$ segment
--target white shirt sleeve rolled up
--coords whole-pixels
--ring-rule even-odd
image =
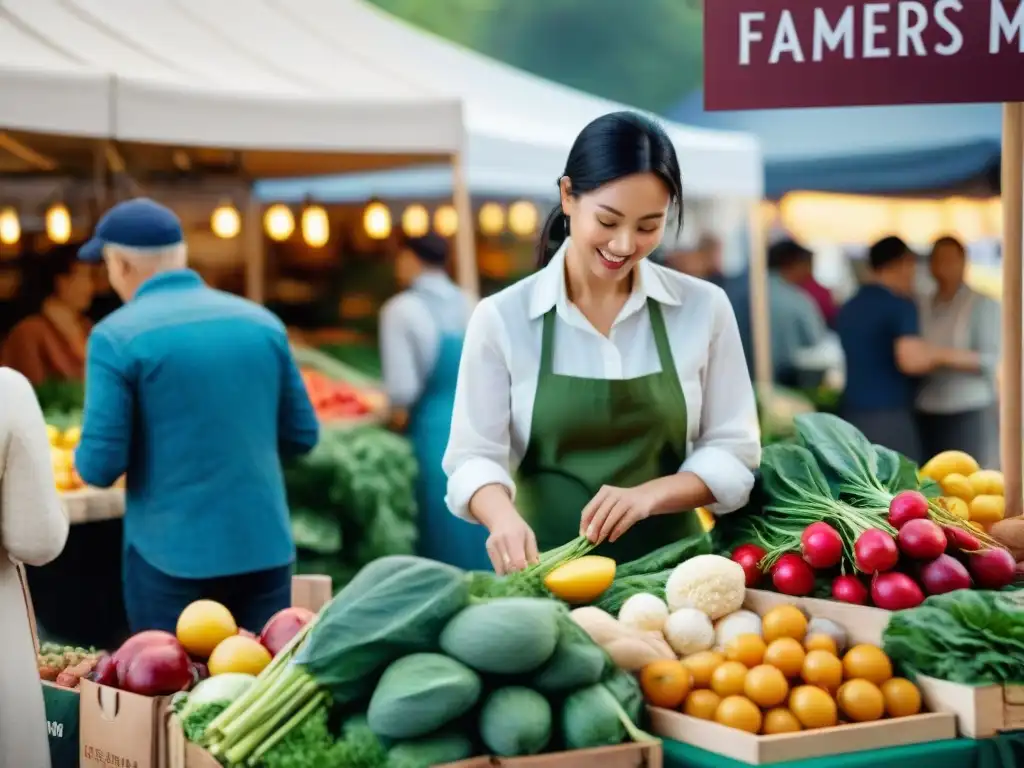
[[[707,484],[717,500],[712,511],[720,515],[741,508],[749,498],[760,457],[760,438],[756,407],[734,313],[722,289],[645,261],[640,264],[635,288],[607,337],[598,333],[568,300],[564,286],[564,248],[545,269],[480,302],[470,320],[464,343],[448,445],[442,466],[448,477],[447,504],[455,515],[472,521],[468,503],[483,486],[500,484],[515,498],[514,476],[528,445],[540,364],[542,316],[553,307],[556,311],[554,373],[588,378],[627,379],[658,372],[660,365],[647,308],[648,297],[661,304],[677,374],[688,404],[688,456],[679,470],[693,472]]]

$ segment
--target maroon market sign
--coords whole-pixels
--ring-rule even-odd
[[[872,105],[1024,101],[1024,0],[892,0],[888,2],[861,0],[704,0],[705,108],[709,110],[734,110]]]

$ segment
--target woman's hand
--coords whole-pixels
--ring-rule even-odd
[[[514,507],[508,489],[493,483],[478,490],[470,502],[470,513],[489,530],[490,535],[486,543],[486,549],[495,571],[499,576],[520,571],[539,561],[538,547],[534,532]]]
[[[504,516],[489,528],[490,535],[486,543],[486,548],[495,571],[499,576],[524,570],[527,566],[539,562],[538,546],[534,532],[521,516],[517,512]]]
[[[606,540],[613,542],[617,540],[638,522],[647,518],[653,513],[654,498],[645,485],[632,488],[622,488],[604,485],[582,511],[580,533],[592,542],[600,543]]]

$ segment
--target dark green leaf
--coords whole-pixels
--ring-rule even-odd
[[[873,447],[876,458],[877,472],[876,477],[883,486],[894,494],[906,490],[912,490],[918,488],[917,465],[905,456],[884,446],[875,444]]]
[[[841,486],[852,489],[874,488],[877,484],[878,463],[873,446],[861,432],[844,420],[831,414],[816,413],[799,415],[795,419],[797,434],[801,445],[811,452],[824,473],[833,475]]]
[[[773,506],[795,505],[799,507],[806,507],[807,502],[834,502],[828,483],[811,452],[799,445],[779,443],[764,447],[762,455],[761,476],[764,490]]]

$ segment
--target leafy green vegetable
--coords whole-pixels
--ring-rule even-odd
[[[409,441],[381,427],[367,426],[351,429],[322,427],[320,442],[310,454],[286,465],[285,480],[292,517],[292,530],[299,553],[299,571],[329,574],[337,586],[342,586],[361,568],[379,557],[413,553],[417,537],[416,521],[415,480],[418,470]]]
[[[909,675],[921,674],[968,685],[1011,684],[1024,682],[1024,598],[1021,594],[968,590],[958,590],[946,594],[929,597],[918,607],[894,613],[883,635],[883,647],[894,663]]]
[[[389,749],[387,754],[388,768],[431,768],[435,766],[464,760],[473,756],[474,750],[471,740],[459,732],[444,732],[429,737],[397,743]]]
[[[200,741],[206,729],[220,714],[226,710],[229,704],[227,701],[201,704],[191,708],[181,716],[181,725],[187,740],[193,742]]]
[[[205,738],[213,755],[226,757],[229,763],[239,763],[266,751],[329,699],[340,706],[365,698],[372,690],[382,668],[404,655],[436,649],[439,635],[451,617],[468,603],[468,580],[462,571],[447,565],[411,556],[395,556],[378,559],[363,569],[273,660],[251,689],[209,726]]]
[[[259,768],[353,768],[385,768],[387,761],[385,748],[365,725],[346,727],[344,737],[336,742],[329,730],[327,709],[322,706],[261,756],[259,760]]]
[[[225,708],[247,692],[257,678],[251,675],[239,673],[226,673],[207,678],[199,682],[193,690],[187,694],[183,707],[179,710],[179,714],[184,718],[189,716],[193,711],[200,707],[211,704],[221,704]]]
[[[534,755],[543,751],[551,739],[553,718],[550,704],[541,694],[529,688],[518,686],[510,686],[494,690],[481,707],[479,726],[482,741],[491,753],[500,757],[510,757]]]
[[[809,451],[829,480],[833,480],[843,493],[871,503],[876,502],[880,493],[886,493],[885,489],[878,477],[879,472],[878,457],[873,446],[857,428],[833,414],[815,413],[797,416],[794,421],[800,444]]]
[[[655,573],[673,568],[683,561],[698,555],[712,553],[712,541],[710,536],[703,531],[667,544],[640,558],[617,566],[616,579]]]
[[[499,576],[489,572],[474,572],[471,576],[470,592],[473,597],[486,599],[502,597],[538,597],[551,598],[551,594],[544,586],[543,582],[545,577],[556,568],[566,563],[584,556],[594,549],[595,545],[585,537],[581,536],[561,547],[542,553],[539,562],[529,566],[523,570],[506,576]]]

